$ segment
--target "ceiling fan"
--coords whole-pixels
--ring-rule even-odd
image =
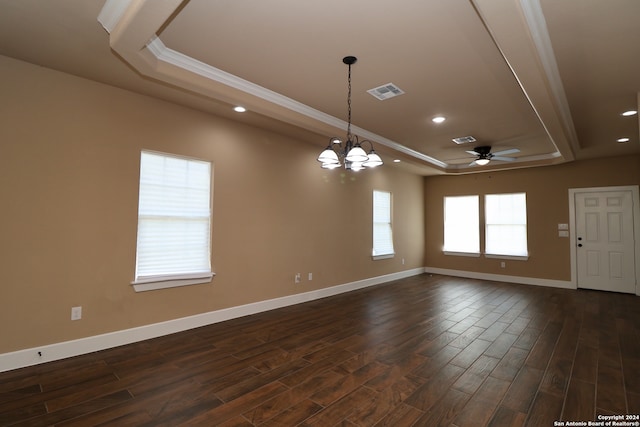
[[[504,157],[505,155],[514,154],[521,151],[518,149],[511,149],[500,151],[493,153],[491,151],[491,146],[479,146],[470,151],[465,151],[477,157],[469,166],[478,165],[482,166],[488,164],[491,160],[504,161],[509,162],[517,160],[512,157]]]

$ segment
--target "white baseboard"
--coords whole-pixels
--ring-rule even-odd
[[[214,311],[178,319],[143,326],[84,338],[26,349],[8,353],[0,354],[0,372],[6,371],[85,354],[191,329],[245,316],[327,297],[400,279],[425,273],[424,267],[357,281],[307,292]]]
[[[484,280],[505,282],[530,285],[551,287],[567,289],[577,289],[576,284],[570,281],[557,280],[526,277],[484,273],[458,270],[446,269],[431,267],[425,267],[424,272],[429,273]]]

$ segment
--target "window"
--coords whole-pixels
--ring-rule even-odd
[[[527,228],[526,193],[516,193],[514,194],[494,194],[485,196],[485,220],[486,224],[485,233],[485,251],[487,255],[501,255],[523,257],[528,256],[527,243]]]
[[[141,155],[138,220],[136,267],[134,286],[136,291],[147,290],[209,282],[213,275],[210,264],[211,222],[211,163],[205,161],[195,160],[157,153],[143,151]]]
[[[373,191],[373,248],[372,253],[373,259],[379,259],[390,258],[394,256],[391,217],[391,193],[380,191]]]
[[[479,197],[475,195],[471,196],[465,196],[445,197],[444,202],[444,249],[445,253],[464,255],[472,255],[479,256],[480,249],[479,236]]]
[[[486,257],[509,257],[528,258],[527,239],[526,193],[515,193],[513,194],[490,194],[484,196],[484,253]],[[470,196],[456,196],[444,198],[444,253],[451,255],[480,256],[479,195]]]

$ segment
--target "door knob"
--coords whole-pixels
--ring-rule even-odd
[[[576,246],[581,247],[583,246],[583,245],[581,243]]]

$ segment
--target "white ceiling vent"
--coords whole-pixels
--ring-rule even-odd
[[[460,145],[461,144],[466,144],[475,142],[477,140],[472,136],[467,136],[463,137],[460,137],[452,139],[453,142]]]
[[[389,83],[369,90],[367,92],[375,97],[380,100],[383,100],[395,97],[406,93],[398,87],[392,83]]]

